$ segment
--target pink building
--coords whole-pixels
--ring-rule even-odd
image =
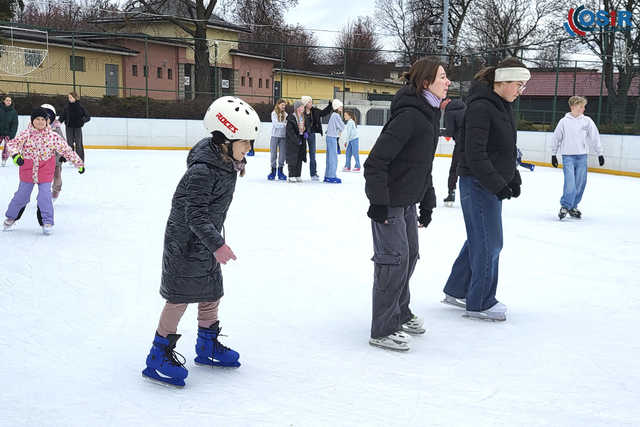
[[[250,103],[260,103],[273,104],[275,100],[273,98],[273,66],[281,61],[280,59],[238,50],[233,48],[230,52],[233,59],[233,68],[235,76],[234,80],[235,88],[235,94]]]

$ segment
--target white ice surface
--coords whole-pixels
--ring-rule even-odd
[[[197,309],[191,305],[180,324],[178,350],[187,357],[188,383],[183,390],[165,388],[143,380],[141,374],[164,301],[158,294],[164,229],[173,191],[185,168],[186,151],[125,151],[87,150],[87,173],[82,175],[65,165],[63,193],[55,207],[55,232],[44,237],[35,219],[35,196],[13,231],[0,234],[0,426],[180,425],[241,426],[456,426],[554,426],[637,425],[640,415],[640,183],[638,179],[590,173],[581,209],[584,219],[557,221],[562,184],[562,171],[537,167],[534,173],[521,169],[524,183],[521,198],[504,202],[504,249],[502,253],[498,298],[510,307],[507,323],[485,323],[461,318],[461,311],[441,305],[442,288],[466,235],[460,207],[442,208],[450,159],[436,158],[433,169],[439,205],[428,229],[420,231],[421,257],[411,283],[413,312],[424,317],[428,334],[414,339],[410,353],[393,353],[368,346],[373,268],[371,234],[362,174],[341,174],[342,186],[308,182],[308,164],[304,164],[303,185],[267,181],[268,152],[249,159],[247,177],[239,179],[226,224],[227,241],[239,259],[223,268],[226,293],[221,305],[222,342],[241,352],[241,369],[218,370],[193,366]],[[0,168],[0,197],[3,213],[18,184],[16,167]],[[324,156],[318,156],[319,171],[324,171]]]

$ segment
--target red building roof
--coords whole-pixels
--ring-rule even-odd
[[[558,96],[569,96],[576,95],[588,97],[596,97],[600,95],[601,72],[594,70],[579,70],[574,74],[574,70],[561,70],[558,74]],[[554,96],[556,81],[556,71],[542,71],[532,70],[530,80],[527,84],[523,96]],[[640,76],[633,78],[628,94],[630,96],[639,96],[640,92]],[[602,90],[603,97],[608,95],[606,84],[603,81]],[[614,77],[614,81],[617,82],[617,72]],[[575,79],[575,93],[574,90],[574,77]]]

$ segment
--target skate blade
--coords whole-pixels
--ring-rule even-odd
[[[466,313],[462,315],[462,317],[474,320],[477,320],[489,322],[502,322],[506,321],[506,314],[504,317],[498,318],[492,318],[488,316],[484,315],[479,315],[475,313],[471,314],[468,312],[464,312]]]
[[[207,358],[205,359],[198,358],[194,359],[194,364],[201,366],[207,366],[225,368],[237,368],[241,366],[240,362],[236,361],[228,364],[223,364],[222,362],[214,361],[211,360]]]
[[[447,207],[453,207],[454,203],[455,202],[444,202],[444,206]]]
[[[463,304],[456,301],[456,302],[449,301],[449,300],[444,299],[440,301],[442,302],[441,303],[457,308],[464,309],[466,309],[466,304]]]
[[[404,352],[409,351],[409,347],[408,346],[404,347],[390,347],[373,342],[369,341],[369,344],[374,347],[380,348],[386,350],[397,352]]]
[[[402,331],[412,335],[422,335],[426,333],[426,329],[422,328],[418,329],[414,328],[407,328],[403,326],[402,329]]]
[[[171,378],[166,378],[159,375],[153,368],[147,368],[141,372],[144,379],[150,382],[167,387],[180,389],[184,387],[185,383],[183,379]]]

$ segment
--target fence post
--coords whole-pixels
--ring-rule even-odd
[[[77,65],[76,67],[75,46],[75,32],[73,32],[72,35],[72,52],[71,65],[73,84],[73,90],[75,93],[76,89],[76,71]]]
[[[347,62],[347,49],[346,46],[343,50],[343,69],[342,90],[342,102],[344,106],[347,103],[345,102],[346,96],[346,82]]]
[[[552,129],[555,124],[556,112],[557,108],[556,103],[557,105],[557,98],[559,79],[559,73],[561,53],[561,41],[558,41],[557,59],[556,70],[555,88],[553,101],[551,125]]]
[[[280,56],[280,96],[278,96],[282,99],[286,99],[284,97],[283,76],[284,58],[284,42],[281,43]]]
[[[574,75],[573,86],[573,90],[572,95],[575,96],[576,94],[576,88],[577,70],[577,61],[575,61],[574,68]]]
[[[145,38],[144,49],[145,47],[144,58],[145,63],[144,67],[143,72],[145,76],[145,103],[146,113],[145,117],[149,119],[149,91],[148,82],[150,70],[148,64],[148,36],[145,34]]]
[[[214,100],[218,98],[218,67],[217,63],[218,55],[218,42],[214,40],[214,81],[213,85],[214,93]]]
[[[607,43],[607,34],[601,31],[601,37],[602,43],[601,52],[603,52],[601,58],[601,77],[599,97],[598,104],[597,121],[597,125],[599,128],[601,121],[602,97],[603,91],[604,73],[605,65],[605,61],[606,55],[604,54],[604,50]]]

